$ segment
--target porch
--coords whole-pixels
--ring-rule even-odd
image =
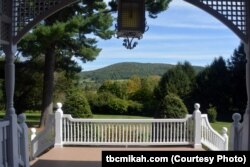
[[[88,146],[81,147],[77,146],[79,147],[72,147],[54,148],[49,151],[41,156],[30,162],[30,166],[33,167],[46,167],[44,166],[51,167],[67,167],[72,166],[77,167],[81,167],[85,166],[90,167],[101,167],[102,150],[103,151],[205,151],[204,149],[200,148],[195,149],[191,146],[136,146],[104,146],[106,147]]]

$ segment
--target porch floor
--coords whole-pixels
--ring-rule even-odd
[[[133,146],[125,147],[116,147],[112,146],[106,147],[105,146],[99,147],[90,147],[92,146],[86,147],[87,146],[83,147],[72,147],[54,148],[42,155],[36,159],[30,162],[31,167],[85,167],[83,166],[90,167],[101,167],[101,161],[102,151],[205,151],[202,149],[194,149],[193,147],[185,146],[187,147],[182,146],[178,147],[174,146],[168,146],[162,147],[164,146],[144,147],[131,147]]]

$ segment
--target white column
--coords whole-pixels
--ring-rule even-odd
[[[10,122],[10,127],[8,131],[8,160],[9,166],[14,167],[18,167],[18,158],[19,160],[18,153],[18,146],[17,127],[17,116],[15,112],[14,105],[14,97],[15,77],[15,68],[14,61],[16,50],[16,45],[15,45],[11,43],[7,46],[4,46],[5,58],[5,79],[6,99],[6,114],[5,119],[9,120]]]
[[[201,113],[199,109],[200,109],[200,104],[196,103],[195,104],[194,106],[195,110],[193,113],[194,129],[194,148],[198,149],[202,148],[201,141],[201,120],[202,122],[201,117]]]
[[[246,56],[247,61],[246,66],[246,79],[247,95],[248,99],[247,102],[247,106],[243,119],[243,124],[242,122],[243,127],[243,131],[244,133],[242,135],[242,146],[241,146],[243,150],[250,150],[250,131],[249,133],[250,127],[250,123],[249,125],[250,117],[250,42],[246,43],[244,45]]]
[[[243,126],[246,125],[246,129],[243,134],[247,133],[246,134],[246,141],[245,141],[243,136],[243,143],[244,141],[243,146],[245,146],[241,148],[245,149],[243,148],[245,147],[249,152],[250,148],[250,18],[250,4],[249,0],[247,1],[246,2],[247,14],[246,18],[247,30],[248,43],[244,45],[247,59],[246,70],[246,75],[247,93],[248,99],[247,104],[247,108],[244,117],[245,120],[246,118],[245,124],[243,124]]]
[[[61,103],[57,103],[57,109],[55,115],[55,145],[53,146],[57,147],[61,147],[63,146],[62,133],[62,124],[63,112],[61,108],[62,108],[62,104]]]

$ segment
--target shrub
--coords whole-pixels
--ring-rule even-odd
[[[112,114],[119,114],[124,115],[128,114],[127,109],[128,111],[128,104],[126,100],[123,100],[116,97],[115,97],[111,99],[110,100],[108,104],[107,104],[109,108],[109,112]]]
[[[217,114],[216,108],[210,105],[208,110],[207,111],[209,122],[213,123],[216,122]]]
[[[143,108],[143,104],[142,104],[138,102],[129,100],[128,103],[128,114],[131,115],[142,115]]]
[[[104,114],[128,114],[128,104],[127,100],[124,100],[117,97],[109,92],[100,92],[102,93],[98,93],[98,94],[95,101],[92,101],[91,104],[92,111],[95,113]]]
[[[158,115],[162,118],[184,118],[188,112],[186,107],[182,100],[176,95],[172,94],[168,94],[161,102],[159,107],[159,111],[160,115]]]
[[[84,94],[81,90],[77,89],[76,90],[72,90],[66,93],[66,98],[63,106],[63,110],[66,114],[70,114],[73,116],[71,117],[82,118],[89,118],[93,117],[90,107],[90,106]]]

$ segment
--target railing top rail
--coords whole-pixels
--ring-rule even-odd
[[[9,125],[9,121],[7,120],[2,121],[1,119],[0,124],[0,128],[5,127]]]
[[[63,117],[64,118],[68,118],[70,121],[75,122],[94,122],[99,123],[97,122],[112,123],[148,123],[165,122],[186,122],[190,117],[191,119],[192,115],[188,115],[184,118],[180,119],[92,119],[72,118],[72,116],[68,114],[64,114]]]

